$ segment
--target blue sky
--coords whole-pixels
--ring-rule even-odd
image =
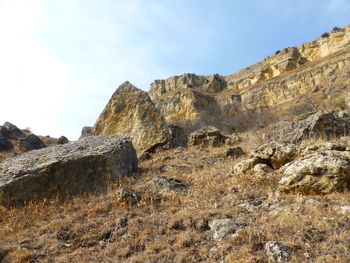
[[[186,73],[229,75],[272,54],[279,49],[300,44],[314,39],[335,26],[344,26],[350,23],[350,0],[267,0],[263,1],[253,0],[238,1],[178,0],[34,0],[0,0],[0,85],[1,91],[0,114],[0,122],[9,121],[22,128],[30,127],[35,134],[55,136],[65,135],[73,140],[79,137],[82,126],[93,125],[112,94],[121,82],[128,80],[141,89],[148,90],[150,84],[153,80]]]

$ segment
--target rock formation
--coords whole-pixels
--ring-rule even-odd
[[[156,147],[164,145],[170,140],[170,136],[168,128],[164,120],[156,108],[146,92],[138,89],[127,81],[118,88],[111,98],[93,127],[93,134],[98,135],[117,134],[131,136],[133,144],[138,155],[140,155],[146,151],[150,151]]]
[[[90,191],[105,190],[109,183],[113,181],[129,175],[136,171],[137,165],[137,160],[135,151],[129,138],[113,135],[108,136],[96,136],[90,137],[74,142],[58,146],[47,147],[39,150],[34,150],[3,161],[0,165],[0,204],[7,206],[15,204],[19,204],[34,200],[41,200],[47,198],[55,197],[58,195],[72,195]]]
[[[189,120],[203,120],[223,118],[249,109],[257,111],[263,108],[277,107],[281,113],[296,107],[315,107],[314,100],[327,106],[350,105],[350,95],[346,92],[349,88],[348,75],[350,68],[350,26],[334,30],[329,34],[314,41],[303,44],[297,47],[292,47],[281,50],[259,62],[232,75],[224,77],[219,75],[205,76],[200,76],[192,74],[187,74],[176,76],[163,80],[157,80],[152,83],[149,92],[150,96],[168,123],[179,123]],[[212,123],[204,123],[209,126]]]

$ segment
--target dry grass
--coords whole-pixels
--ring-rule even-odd
[[[340,214],[340,206],[350,204],[350,193],[336,193],[325,196],[306,196],[282,194],[277,191],[277,183],[282,174],[277,171],[263,179],[248,175],[239,177],[226,175],[236,160],[224,157],[224,148],[217,148],[206,151],[190,149],[179,152],[171,151],[154,154],[151,160],[140,163],[138,172],[134,177],[122,179],[118,184],[112,185],[107,195],[89,195],[73,198],[65,201],[53,200],[17,208],[0,208],[0,254],[1,262],[174,262],[269,262],[264,252],[264,246],[267,241],[275,240],[283,244],[291,253],[291,262],[350,262],[350,214]],[[148,190],[143,186],[155,175],[177,178],[189,186],[188,194],[171,193],[165,196]],[[221,241],[214,241],[207,222],[215,218],[233,218],[243,226],[233,235]],[[141,200],[136,206],[122,207],[115,202],[114,191],[120,188],[125,188],[141,195]],[[243,203],[257,205],[252,211],[239,205]],[[280,212],[272,213],[277,206]],[[122,224],[127,219],[126,227]]]

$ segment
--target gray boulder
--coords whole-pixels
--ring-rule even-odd
[[[78,141],[31,151],[6,160],[0,163],[0,204],[7,206],[17,204],[22,204],[29,201],[38,200],[59,196],[72,195],[93,191],[105,191],[110,183],[121,178],[132,174],[137,168],[137,159],[135,151],[129,138],[113,135],[108,136],[98,136],[88,137]]]

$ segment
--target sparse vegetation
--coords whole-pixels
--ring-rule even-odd
[[[221,262],[268,262],[264,252],[264,246],[267,241],[276,240],[284,244],[291,253],[291,262],[348,262],[350,252],[350,230],[348,226],[350,215],[341,213],[340,207],[350,203],[350,195],[346,193],[336,193],[325,196],[308,196],[283,194],[276,191],[276,185],[281,175],[278,171],[261,178],[250,175],[240,176],[228,176],[227,173],[236,161],[222,156],[223,148],[215,148],[203,155],[203,151],[191,149],[178,153],[171,151],[159,153],[154,155],[152,159],[141,163],[138,173],[133,177],[125,178],[111,187],[107,195],[89,195],[64,201],[54,200],[17,208],[6,209],[1,207],[0,251],[4,262]],[[175,177],[188,185],[190,190],[186,196],[175,193],[163,195],[141,189],[156,173],[168,177]],[[235,234],[219,242],[214,240],[207,223],[214,218],[233,218],[243,226]],[[143,199],[136,205],[123,207],[117,204],[114,191],[123,187],[141,195]],[[181,166],[184,162],[189,166]]]
[[[327,38],[331,35],[327,32],[324,33],[320,36],[323,38]]]

